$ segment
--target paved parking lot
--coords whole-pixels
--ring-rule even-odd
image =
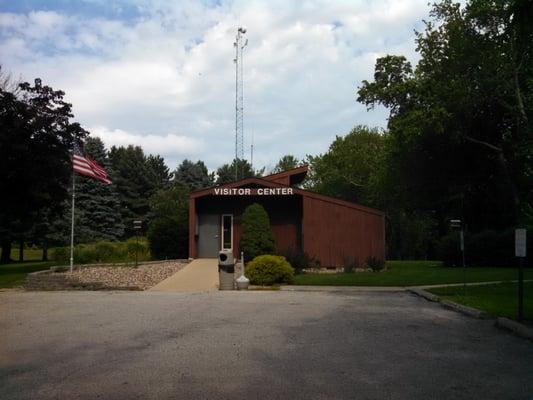
[[[533,343],[499,330],[491,322],[470,319],[406,293],[366,292],[219,292],[199,294],[139,292],[2,292],[0,299],[0,398],[5,399],[275,399],[533,399]]]

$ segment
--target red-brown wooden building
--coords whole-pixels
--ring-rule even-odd
[[[190,193],[189,204],[189,257],[194,258],[215,258],[221,249],[232,249],[234,256],[238,257],[241,232],[241,218],[245,208],[252,203],[262,204],[269,216],[276,247],[279,252],[290,249],[303,251],[319,260],[323,267],[341,266],[348,258],[356,258],[361,263],[371,256],[381,259],[385,259],[385,238],[384,215],[381,211],[298,188],[293,186],[302,182],[307,172],[307,166],[260,178],[249,178],[223,185]]]

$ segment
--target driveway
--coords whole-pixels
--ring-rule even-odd
[[[533,343],[494,328],[492,322],[470,319],[407,293],[350,291],[346,292],[222,292],[200,293],[128,292],[0,292],[0,398],[5,399],[325,399],[533,399]]]

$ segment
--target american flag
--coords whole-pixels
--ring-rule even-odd
[[[72,155],[73,167],[74,172],[96,179],[107,184],[112,184],[111,180],[109,180],[108,175],[104,169],[97,163],[88,156],[84,155],[82,151],[75,141]]]

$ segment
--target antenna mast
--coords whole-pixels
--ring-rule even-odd
[[[251,144],[250,153],[251,153],[250,164],[253,171],[253,164],[254,146],[254,133],[252,129],[251,138]]]
[[[244,109],[243,88],[243,51],[248,42],[249,41],[243,37],[246,33],[246,29],[240,26],[237,31],[236,39],[234,43],[236,54],[234,61],[236,65],[236,80],[235,91],[236,91],[235,104],[235,181],[243,177],[244,162],[239,163],[239,160],[244,161],[244,117],[243,113]],[[241,164],[241,169],[239,172],[239,164]]]

